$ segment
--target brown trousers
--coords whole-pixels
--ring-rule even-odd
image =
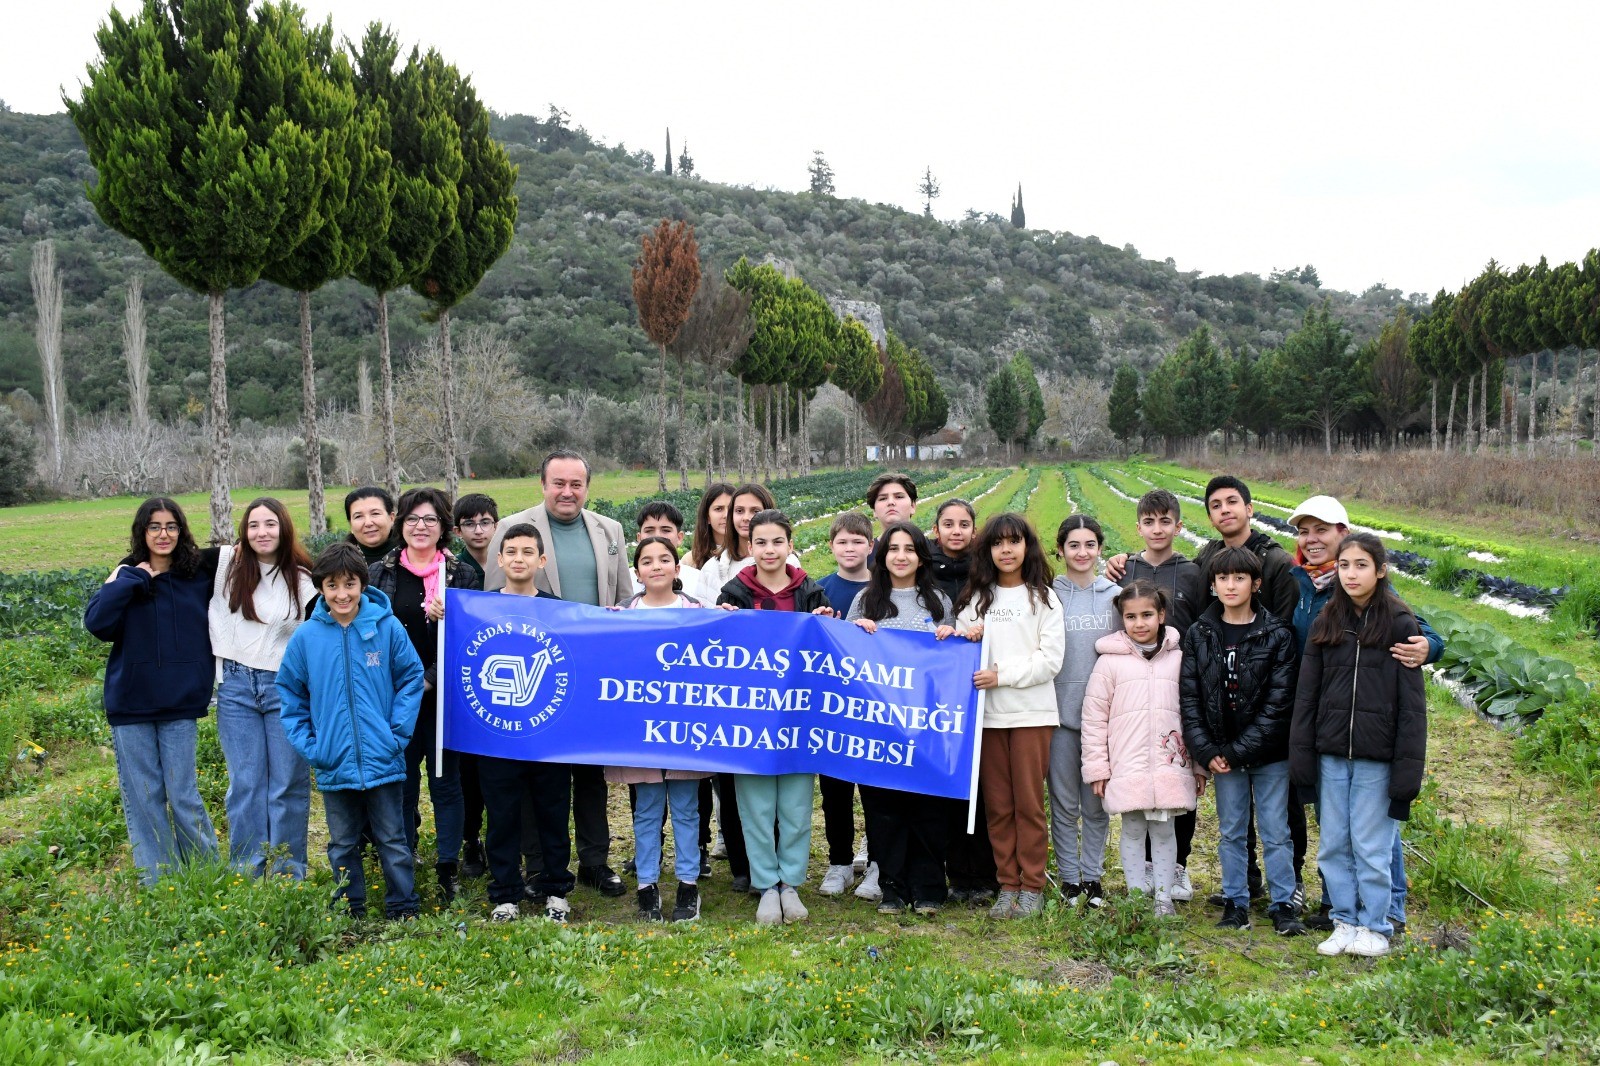
[[[1003,890],[1043,892],[1046,882],[1048,831],[1044,798],[1053,726],[984,730],[980,766],[980,781],[999,884]]]

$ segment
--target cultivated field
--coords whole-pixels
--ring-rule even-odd
[[[80,1061],[611,1062],[928,1060],[1390,1062],[1403,1053],[1442,1063],[1539,1056],[1584,1062],[1600,1056],[1600,834],[1595,818],[1600,782],[1600,652],[1595,637],[1600,543],[1563,535],[1565,518],[1542,525],[1511,507],[1464,514],[1345,494],[1354,522],[1381,530],[1405,559],[1399,589],[1450,642],[1442,676],[1430,689],[1429,781],[1405,831],[1411,887],[1409,935],[1387,960],[1322,959],[1312,937],[1280,941],[1263,918],[1244,934],[1221,933],[1203,897],[1218,887],[1214,810],[1208,790],[1191,867],[1198,898],[1162,922],[1122,898],[1120,872],[1112,869],[1113,906],[1092,915],[1050,904],[1039,921],[999,923],[955,906],[932,918],[882,918],[865,902],[807,896],[812,921],[772,931],[753,926],[754,900],[729,893],[727,865],[716,862],[698,927],[646,926],[633,919],[633,901],[577,890],[573,925],[488,924],[483,881],[468,882],[455,908],[440,910],[430,876],[419,874],[426,916],[413,926],[353,921],[326,911],[329,880],[314,806],[311,882],[245,882],[223,869],[199,868],[144,891],[133,882],[97,682],[105,651],[80,628],[83,602],[124,548],[134,502],[127,499],[0,509],[0,735],[10,744],[0,765],[0,1062]],[[1065,515],[1086,510],[1107,524],[1108,552],[1138,547],[1130,498],[1157,484],[1181,495],[1190,531],[1208,532],[1196,496],[1209,471],[1164,463],[1111,462],[926,472],[920,519],[951,494],[976,500],[980,515],[1024,510],[1049,541]],[[858,505],[871,471],[828,471],[776,485],[812,574],[831,570],[824,537],[833,513]],[[220,831],[226,775],[210,720],[201,731],[201,788]],[[1253,482],[1267,529],[1308,492],[1301,481]],[[654,492],[654,473],[600,475],[593,496],[616,505]],[[538,500],[537,481],[473,483],[510,511]],[[613,796],[614,866],[632,852],[625,794]],[[425,816],[419,871],[432,868],[431,818]],[[818,813],[812,871],[826,863]],[[205,518],[203,497],[182,498],[192,518]],[[282,492],[301,521],[305,494]]]

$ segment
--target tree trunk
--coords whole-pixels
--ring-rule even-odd
[[[1332,439],[1333,429],[1333,424],[1329,420],[1323,419],[1323,425],[1324,435],[1325,455],[1331,457],[1333,449],[1333,443]]]
[[[129,279],[123,334],[129,384],[130,412],[134,429],[142,434],[150,429],[150,421],[148,404],[149,382],[146,320],[142,292],[142,279],[138,274]]]
[[[1430,451],[1438,452],[1439,442],[1437,409],[1438,391],[1438,378],[1431,379],[1430,396]]]
[[[658,428],[656,454],[658,469],[658,492],[666,493],[666,469],[668,460],[667,441],[667,357],[665,345],[660,345],[660,368],[658,380]]]
[[[1476,442],[1476,424],[1474,420],[1474,393],[1477,379],[1475,374],[1470,374],[1469,379],[1469,392],[1466,401],[1465,423],[1463,441],[1464,450],[1470,451],[1475,450]]]
[[[385,485],[393,498],[398,498],[401,478],[394,415],[394,386],[389,327],[387,293],[380,291],[378,295],[379,343],[381,390],[379,414],[383,436],[384,470]]]
[[[1537,436],[1537,422],[1536,411],[1538,379],[1538,368],[1539,358],[1538,353],[1534,353],[1532,360],[1530,392],[1529,397],[1528,440],[1530,454],[1534,453]]]
[[[708,490],[714,478],[718,438],[720,434],[723,414],[722,394],[723,382],[719,374],[715,386],[715,400],[714,417],[708,413],[708,434],[705,455],[705,486]],[[708,397],[708,407],[711,402]]]
[[[229,421],[224,320],[224,292],[214,291],[208,294],[208,315],[210,359],[209,416],[211,423],[211,477],[210,510],[211,529],[210,542],[214,545],[231,542],[232,508],[228,467],[231,449],[231,429]]]
[[[684,431],[687,425],[686,390],[685,380],[687,373],[687,363],[682,363],[679,368],[678,381],[678,416],[679,436],[678,445],[679,473],[679,489],[686,491],[690,488],[688,476],[689,451],[685,444]]]
[[[1459,381],[1452,381],[1449,405],[1447,416],[1444,448],[1447,453],[1452,450],[1454,441],[1453,432],[1456,403]]]
[[[302,291],[297,294],[300,319],[300,342],[302,351],[303,421],[302,433],[308,492],[309,512],[308,533],[314,536],[328,530],[325,506],[325,497],[320,458],[320,435],[318,421],[309,291]]]
[[[450,313],[448,309],[440,314],[441,355],[442,431],[444,442],[444,459],[446,471],[446,494],[452,502],[456,499],[459,483],[459,472],[454,420],[453,375],[453,357],[451,344]],[[448,516],[440,516],[441,521],[448,521]]]
[[[1482,369],[1482,385],[1480,389],[1479,404],[1480,408],[1479,419],[1481,433],[1480,440],[1483,445],[1487,447],[1488,441],[1487,402],[1488,390],[1489,364],[1486,360]]]

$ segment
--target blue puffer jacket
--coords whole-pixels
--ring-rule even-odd
[[[354,621],[347,627],[335,621],[320,597],[310,619],[294,631],[275,679],[281,700],[281,721],[289,742],[316,771],[320,791],[365,790],[406,778],[404,754],[416,721],[424,689],[422,664],[384,594],[369,587]]]
[[[1297,565],[1291,569],[1298,587],[1298,598],[1292,621],[1300,653],[1304,654],[1312,624],[1333,593],[1333,583],[1319,591],[1303,567]],[[1442,637],[1431,628],[1425,619],[1418,615],[1417,620],[1421,635],[1427,638],[1429,649],[1425,662],[1430,665],[1441,659],[1445,644]]]
[[[202,553],[200,569],[188,578],[169,571],[155,577],[125,560],[115,577],[96,590],[85,611],[84,626],[94,637],[113,643],[106,670],[103,699],[107,718],[112,726],[201,718],[207,713],[215,677],[207,617],[216,565],[216,552]]]

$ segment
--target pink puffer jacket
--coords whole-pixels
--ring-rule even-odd
[[[1108,813],[1165,809],[1194,809],[1197,803],[1195,773],[1182,736],[1179,695],[1180,650],[1177,630],[1166,626],[1161,647],[1148,661],[1123,631],[1111,634],[1095,642],[1099,656],[1088,682],[1083,705],[1082,728],[1083,781],[1107,781],[1103,806]]]

